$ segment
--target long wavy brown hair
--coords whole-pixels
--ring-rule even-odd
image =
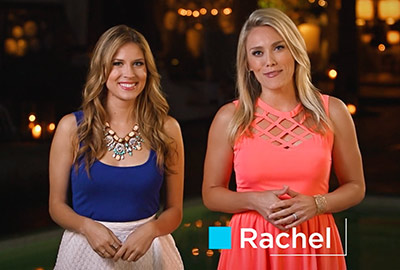
[[[135,108],[134,112],[142,133],[147,140],[151,149],[155,151],[157,155],[157,163],[160,169],[164,169],[165,173],[172,173],[169,162],[169,158],[173,152],[173,141],[166,133],[164,129],[164,124],[169,110],[169,106],[161,90],[160,81],[160,76],[157,70],[154,58],[148,43],[142,34],[135,30],[125,25],[119,25],[111,28],[102,34],[95,46],[91,60],[86,82],[83,91],[82,104],[81,108],[84,116],[82,122],[78,125],[77,136],[74,145],[75,152],[74,157],[74,164],[79,168],[80,162],[84,160],[87,173],[96,159],[100,159],[105,155],[107,151],[104,140],[104,125],[106,121],[107,115],[105,108],[107,93],[106,82],[111,70],[113,57],[119,48],[127,43],[132,42],[138,45],[143,52],[147,71],[147,81],[144,89],[138,96],[135,101]]]
[[[331,128],[331,124],[323,105],[320,92],[311,82],[311,66],[304,40],[293,21],[285,14],[280,10],[273,8],[255,10],[249,17],[242,28],[239,37],[236,64],[238,100],[238,105],[228,129],[230,142],[233,143],[237,138],[246,133],[254,118],[255,103],[261,92],[261,86],[255,77],[253,73],[248,70],[248,64],[246,49],[246,41],[249,33],[254,27],[263,26],[268,26],[272,27],[280,34],[290,51],[295,60],[295,75],[294,73],[296,95],[302,104],[307,115],[311,116],[311,122],[314,131],[324,134],[327,128]]]

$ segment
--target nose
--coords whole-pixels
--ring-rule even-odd
[[[272,52],[268,52],[266,53],[265,54],[265,66],[267,67],[271,67],[276,65],[277,64],[274,56]]]
[[[132,65],[125,65],[123,76],[127,78],[135,77],[136,76],[134,68]]]

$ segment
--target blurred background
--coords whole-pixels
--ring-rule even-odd
[[[91,51],[100,35],[114,25],[125,24],[139,30],[149,42],[162,77],[162,86],[171,107],[170,113],[180,122],[185,143],[186,166],[185,179],[185,212],[183,224],[174,234],[187,269],[215,269],[219,254],[218,250],[208,250],[207,226],[225,226],[229,221],[230,215],[210,212],[201,205],[201,192],[202,172],[208,129],[214,115],[219,107],[235,98],[235,57],[238,35],[242,25],[252,11],[258,8],[273,7],[281,9],[293,19],[305,39],[312,64],[313,83],[323,92],[340,98],[347,104],[355,122],[363,158],[367,189],[366,199],[358,206],[335,215],[339,228],[343,232],[344,218],[348,219],[349,231],[347,263],[350,269],[369,269],[400,264],[400,259],[394,251],[399,246],[400,202],[400,0],[246,0],[149,0],[145,1],[115,0],[0,0],[0,204],[2,216],[0,226],[0,269],[52,269],[62,231],[51,220],[48,213],[48,154],[53,133],[63,115],[79,109]],[[332,187],[337,184],[332,175]]]

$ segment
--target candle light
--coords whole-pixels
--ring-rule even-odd
[[[42,131],[42,129],[40,125],[38,124],[36,125],[32,128],[32,135],[34,139],[39,139],[41,135]]]

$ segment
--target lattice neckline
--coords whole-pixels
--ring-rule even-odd
[[[255,118],[251,130],[253,134],[278,147],[285,149],[290,149],[299,145],[312,138],[313,136],[309,129],[304,126],[305,114],[299,114],[303,109],[301,102],[289,112],[283,112],[273,108],[258,98],[255,110]]]

